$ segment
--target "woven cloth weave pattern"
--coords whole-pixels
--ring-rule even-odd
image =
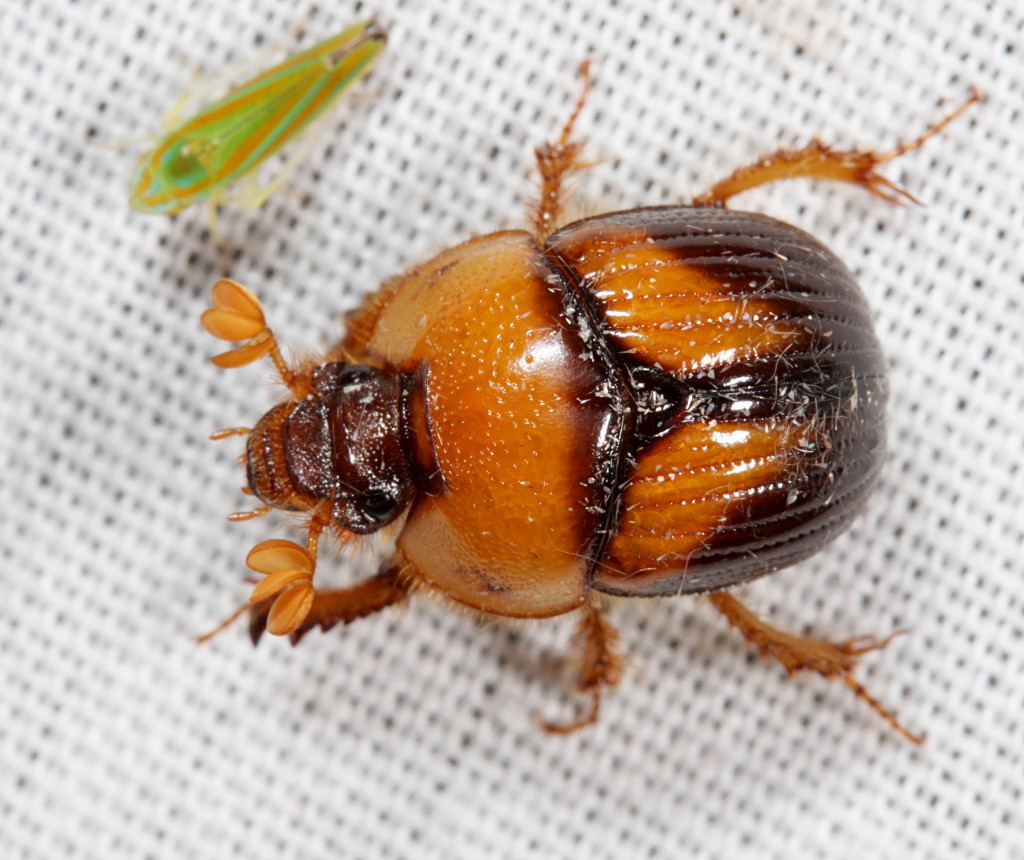
[[[0,584],[0,856],[7,858],[793,858],[1024,858],[1024,554],[1024,209],[1024,10],[1013,2],[879,0],[686,2],[575,0],[500,5],[477,0],[383,0],[370,6],[278,0],[164,2],[21,0],[0,8],[0,425]],[[812,676],[790,680],[751,651],[701,599],[618,601],[612,611],[630,661],[597,726],[567,738],[542,734],[533,718],[571,716],[570,620],[487,624],[429,597],[290,647],[278,639],[251,649],[241,623],[200,648],[192,641],[246,598],[244,555],[260,539],[295,536],[283,515],[232,525],[222,516],[243,506],[237,441],[208,442],[214,428],[251,424],[278,396],[265,367],[219,372],[206,359],[221,348],[197,326],[213,280],[226,273],[258,292],[284,344],[313,352],[338,339],[343,315],[386,279],[471,235],[522,226],[533,192],[533,146],[553,136],[572,108],[582,59],[593,59],[594,88],[577,128],[595,165],[575,186],[579,213],[682,202],[765,152],[817,138],[841,146],[887,147],[916,135],[975,86],[989,98],[935,140],[884,170],[925,205],[894,208],[854,187],[782,182],[735,201],[811,231],[846,261],[868,295],[891,366],[890,454],[881,486],[849,532],[814,558],[742,589],[743,598],[783,628],[834,637],[909,630],[860,667],[865,685],[929,740],[918,750],[900,738],[843,687]],[[129,212],[126,191],[135,155],[95,145],[150,134],[190,78],[190,61],[216,73],[282,40],[304,19],[302,46],[374,12],[390,30],[389,46],[373,73],[337,110],[289,185],[256,213],[227,206],[220,221],[230,252],[211,241],[198,208],[171,219]],[[344,583],[375,566],[371,545],[352,557],[326,558],[324,581]]]

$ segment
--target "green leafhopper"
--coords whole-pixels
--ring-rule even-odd
[[[386,43],[387,33],[374,19],[353,26],[301,52],[235,88],[185,121],[166,123],[172,126],[156,146],[139,159],[131,185],[130,204],[135,211],[173,214],[200,200],[207,204],[211,227],[216,235],[216,208],[227,199],[226,188],[244,176],[248,185],[236,199],[248,208],[256,208],[287,179],[306,153],[300,150],[267,185],[257,186],[255,169],[297,137],[369,70]]]

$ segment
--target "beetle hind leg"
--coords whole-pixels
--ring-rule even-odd
[[[834,149],[817,140],[798,150],[779,150],[753,164],[739,169],[704,193],[691,201],[694,206],[724,207],[730,198],[744,191],[781,180],[801,178],[828,180],[859,185],[875,196],[894,204],[918,201],[910,194],[880,174],[877,169],[886,163],[921,147],[925,142],[939,133],[975,103],[983,100],[982,96],[972,88],[969,98],[911,142],[899,144],[887,152]]]
[[[573,640],[574,644],[580,651],[580,664],[576,687],[579,692],[591,697],[590,711],[578,719],[568,723],[554,723],[542,718],[537,721],[546,732],[564,734],[571,733],[595,723],[599,715],[602,691],[606,687],[614,687],[619,683],[621,675],[621,659],[618,652],[618,633],[608,620],[605,611],[596,597],[592,597]]]
[[[863,685],[852,676],[861,655],[884,647],[904,631],[898,631],[883,639],[863,635],[837,644],[810,636],[798,636],[784,632],[769,625],[731,595],[722,591],[708,595],[711,603],[746,640],[758,648],[762,656],[777,659],[790,677],[801,671],[813,671],[828,679],[839,678],[899,733],[915,744],[923,743],[924,736],[913,734],[900,723],[893,712],[887,709],[865,689]]]

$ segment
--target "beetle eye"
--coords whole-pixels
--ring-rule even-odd
[[[384,491],[371,491],[362,495],[360,502],[361,511],[368,519],[382,525],[391,520],[398,505],[398,499]]]
[[[373,379],[380,372],[364,365],[339,363],[336,367],[340,368],[334,374],[333,383],[341,390],[352,388],[362,385]]]

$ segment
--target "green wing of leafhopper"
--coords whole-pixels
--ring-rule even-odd
[[[214,199],[223,189],[250,172],[297,137],[367,71],[386,44],[387,33],[373,20],[356,25],[292,57],[236,88],[169,133],[138,161],[129,201],[136,211],[172,214],[200,200]]]

